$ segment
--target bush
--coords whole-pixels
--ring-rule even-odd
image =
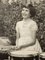
[[[40,43],[43,50],[44,52],[45,50],[45,3],[43,2],[41,2],[41,3],[36,6],[38,7],[35,7],[37,12],[35,18],[36,23],[37,22],[39,30],[38,29],[37,37]]]

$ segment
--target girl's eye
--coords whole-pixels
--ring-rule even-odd
[[[21,10],[24,11],[28,12],[28,10],[23,10],[25,9]]]
[[[27,12],[29,11],[27,10],[26,10]]]
[[[26,8],[23,8],[22,11],[24,11],[28,12],[30,11]]]

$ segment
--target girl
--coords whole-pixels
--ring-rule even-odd
[[[30,3],[27,7],[25,6],[24,5],[21,13],[22,13],[23,20],[18,22],[17,21],[16,28],[17,35],[16,44],[16,49],[18,49],[22,51],[22,50],[25,51],[36,51],[41,53],[42,51],[39,43],[37,39],[36,38],[36,32],[38,31],[38,27],[35,21],[33,21],[32,17],[34,17],[36,13],[35,9],[34,8]]]

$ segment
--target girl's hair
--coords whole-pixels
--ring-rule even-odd
[[[23,7],[24,9],[24,7],[29,9],[29,11],[31,15],[30,17],[34,17],[36,15],[36,11],[35,7],[31,4],[28,4],[28,6],[23,5],[22,9]]]

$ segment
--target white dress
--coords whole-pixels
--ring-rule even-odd
[[[36,22],[32,20],[26,22],[22,21],[19,21],[16,26],[16,30],[20,35],[20,37],[17,43],[18,43],[18,47],[19,46],[27,44],[32,43],[35,38],[36,30],[37,32],[38,28]],[[41,53],[42,51],[41,47],[38,40],[36,38],[36,43],[34,45],[25,47],[26,48],[22,48],[21,51],[36,51]]]

